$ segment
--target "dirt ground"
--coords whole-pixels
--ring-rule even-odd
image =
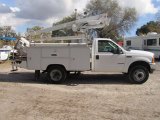
[[[84,73],[79,77],[73,77],[66,81],[64,84],[60,85],[49,84],[46,79],[44,74],[39,81],[34,81],[34,72],[21,69],[19,71],[12,73],[10,70],[9,63],[6,64],[0,64],[0,120],[98,120],[138,120],[160,120],[160,63],[157,63],[157,71],[150,75],[150,79],[144,84],[140,85],[133,85],[127,82],[127,78],[122,75],[117,75],[107,74],[109,75],[99,74]]]

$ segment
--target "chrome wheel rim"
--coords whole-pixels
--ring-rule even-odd
[[[51,80],[56,81],[60,81],[62,79],[62,75],[61,71],[57,70],[52,70],[50,73]]]

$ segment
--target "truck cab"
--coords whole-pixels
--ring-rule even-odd
[[[143,83],[148,79],[149,75],[149,73],[152,73],[155,69],[154,54],[150,52],[135,50],[128,51],[124,49],[116,43],[110,39],[101,38],[97,38],[93,41],[92,52],[92,71],[97,72],[119,72],[123,73],[128,74],[128,75],[130,79],[133,83]]]

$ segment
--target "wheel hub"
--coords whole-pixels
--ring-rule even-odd
[[[51,80],[56,81],[57,81],[61,80],[62,76],[62,73],[58,70],[54,70],[50,72],[50,74]]]
[[[142,70],[136,70],[134,74],[134,77],[136,81],[143,81],[144,80],[146,76],[144,71]]]

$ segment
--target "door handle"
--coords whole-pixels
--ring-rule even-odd
[[[51,54],[51,56],[57,56],[57,54]]]
[[[99,60],[99,55],[96,55],[96,60]]]
[[[128,58],[132,58],[132,56],[125,56]]]

